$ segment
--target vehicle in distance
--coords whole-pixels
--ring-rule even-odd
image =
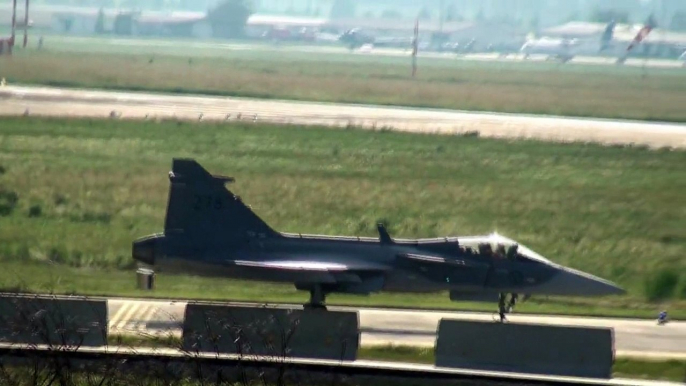
[[[133,258],[142,265],[160,272],[172,272],[205,276],[293,283],[297,289],[310,291],[310,300],[305,308],[325,308],[326,294],[339,293],[367,295],[383,291],[409,293],[449,291],[452,301],[488,301],[498,302],[501,313],[510,311],[519,295],[599,296],[625,293],[609,281],[553,263],[525,246],[499,235],[436,238],[432,239],[393,239],[382,224],[378,225],[379,238],[310,235],[279,232],[268,225],[225,186],[234,178],[212,175],[193,159],[173,159],[164,232],[134,240],[132,247]],[[507,305],[506,295],[512,296]]]

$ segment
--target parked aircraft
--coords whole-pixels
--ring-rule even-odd
[[[548,59],[556,59],[566,63],[575,56],[574,48],[580,44],[577,39],[544,38],[527,40],[519,51],[524,55],[524,59],[528,59],[533,54],[537,54],[548,55]]]
[[[523,54],[525,59],[534,54],[547,55],[547,59],[554,59],[562,61],[564,63],[569,61],[578,55],[607,55],[618,57],[624,54],[626,46],[617,42],[614,38],[615,34],[616,23],[612,20],[605,27],[602,33],[598,35],[590,34],[581,34],[582,36],[578,36],[578,31],[570,31],[571,37],[569,33],[564,33],[559,37],[543,37],[536,39],[529,39],[520,47],[520,53]],[[560,34],[559,29],[556,33]]]
[[[354,28],[345,32],[339,37],[339,41],[347,45],[351,48],[358,48],[364,45],[370,44],[376,47],[385,47],[406,48],[410,49],[412,46],[413,38],[412,36],[402,37],[386,37],[376,36],[370,32],[364,31],[358,28]]]
[[[382,224],[378,225],[379,238],[310,235],[279,232],[268,225],[225,186],[234,178],[212,175],[193,159],[174,159],[169,177],[170,185],[164,232],[134,240],[132,247],[133,258],[144,266],[160,271],[216,277],[292,283],[297,289],[311,292],[306,308],[325,308],[325,297],[332,293],[368,295],[375,292],[426,293],[449,291],[451,301],[496,301],[502,313],[509,312],[520,295],[600,296],[625,293],[622,289],[608,281],[552,262],[525,246],[498,234],[426,239],[393,239]]]

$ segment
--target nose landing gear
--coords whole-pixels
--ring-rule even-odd
[[[507,294],[501,293],[499,296],[499,304],[498,302],[500,322],[503,322],[507,320],[505,315],[512,312],[517,302],[519,294],[511,294],[508,302],[507,299]]]

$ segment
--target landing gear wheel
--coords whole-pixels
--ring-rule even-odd
[[[518,299],[518,295],[516,294],[512,294],[511,297],[508,307],[508,308],[507,312],[510,313],[513,311],[515,306]]]
[[[508,312],[506,308],[505,302],[506,298],[506,294],[501,293],[499,296],[498,309],[499,316],[501,324],[507,320],[505,316],[506,313]]]

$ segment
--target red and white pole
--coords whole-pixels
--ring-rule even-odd
[[[29,0],[26,0],[25,7],[25,12],[24,31],[23,48],[27,48],[28,38],[28,34],[29,14]]]

